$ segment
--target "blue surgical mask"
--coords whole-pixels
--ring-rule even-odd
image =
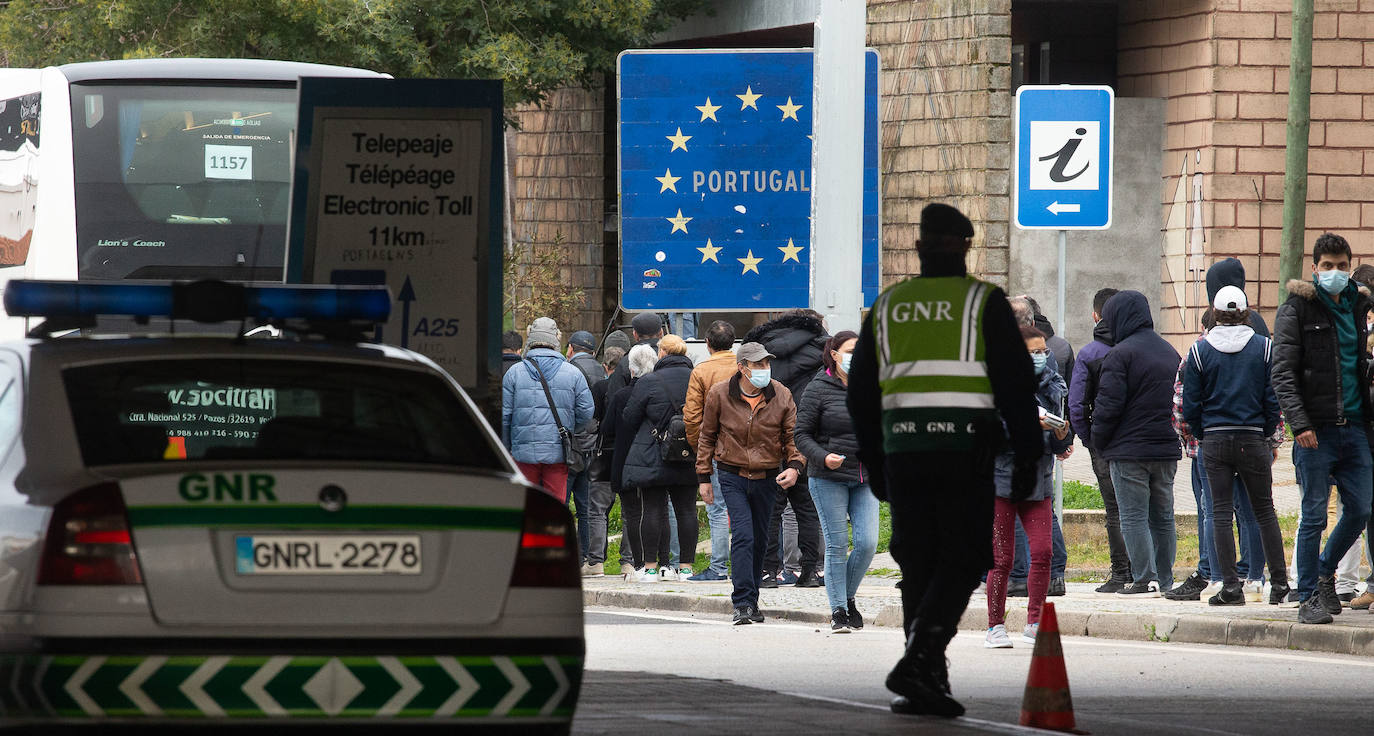
[[[843,372],[847,374],[850,372],[852,353],[846,353],[841,355],[840,365]]]
[[[1343,291],[1349,282],[1350,272],[1334,269],[1327,271],[1319,271],[1315,273],[1315,282],[1326,292],[1331,295],[1337,294]]]
[[[749,382],[756,388],[761,389],[768,385],[771,379],[771,368],[752,368],[749,378]]]
[[[1036,376],[1043,372],[1047,365],[1049,356],[1047,354],[1039,353],[1034,353],[1031,355]]]

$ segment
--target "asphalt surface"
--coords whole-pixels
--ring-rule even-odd
[[[660,613],[596,608],[587,613],[587,672],[573,733],[736,734],[887,733],[926,734],[1039,733],[1017,725],[1032,647],[1019,643],[1013,650],[985,650],[979,633],[961,632],[949,650],[954,696],[969,709],[966,718],[951,721],[895,716],[888,711],[882,679],[902,648],[898,629],[870,627],[854,634],[834,635],[825,627],[777,621],[734,628],[722,616]],[[1270,649],[1117,641],[1065,636],[1063,644],[1078,728],[1095,734],[1253,736],[1294,731],[1345,733],[1364,721],[1374,662],[1368,658]]]

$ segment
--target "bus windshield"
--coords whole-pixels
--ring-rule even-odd
[[[295,85],[264,86],[188,84],[77,84],[71,86],[78,270],[79,279],[141,279],[206,278],[281,281],[283,273],[296,103]]]

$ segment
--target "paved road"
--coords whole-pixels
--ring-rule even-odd
[[[574,730],[577,734],[805,734],[814,733],[933,734],[1038,733],[1016,726],[1031,647],[984,651],[980,634],[961,633],[950,649],[954,694],[970,709],[967,717],[954,722],[898,717],[887,712],[882,679],[902,644],[899,630],[871,628],[853,635],[834,635],[817,627],[775,622],[736,628],[717,618],[604,609],[589,609],[587,616],[587,676]],[[1253,736],[1293,732],[1344,733],[1363,721],[1374,662],[1366,658],[1245,648],[1123,642],[1071,637],[1063,641],[1079,728],[1101,735]]]

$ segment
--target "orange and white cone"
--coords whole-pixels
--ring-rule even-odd
[[[1074,715],[1054,604],[1047,602],[1044,606],[1037,635],[1024,694],[1020,720],[1021,725],[1057,731],[1077,733]]]

